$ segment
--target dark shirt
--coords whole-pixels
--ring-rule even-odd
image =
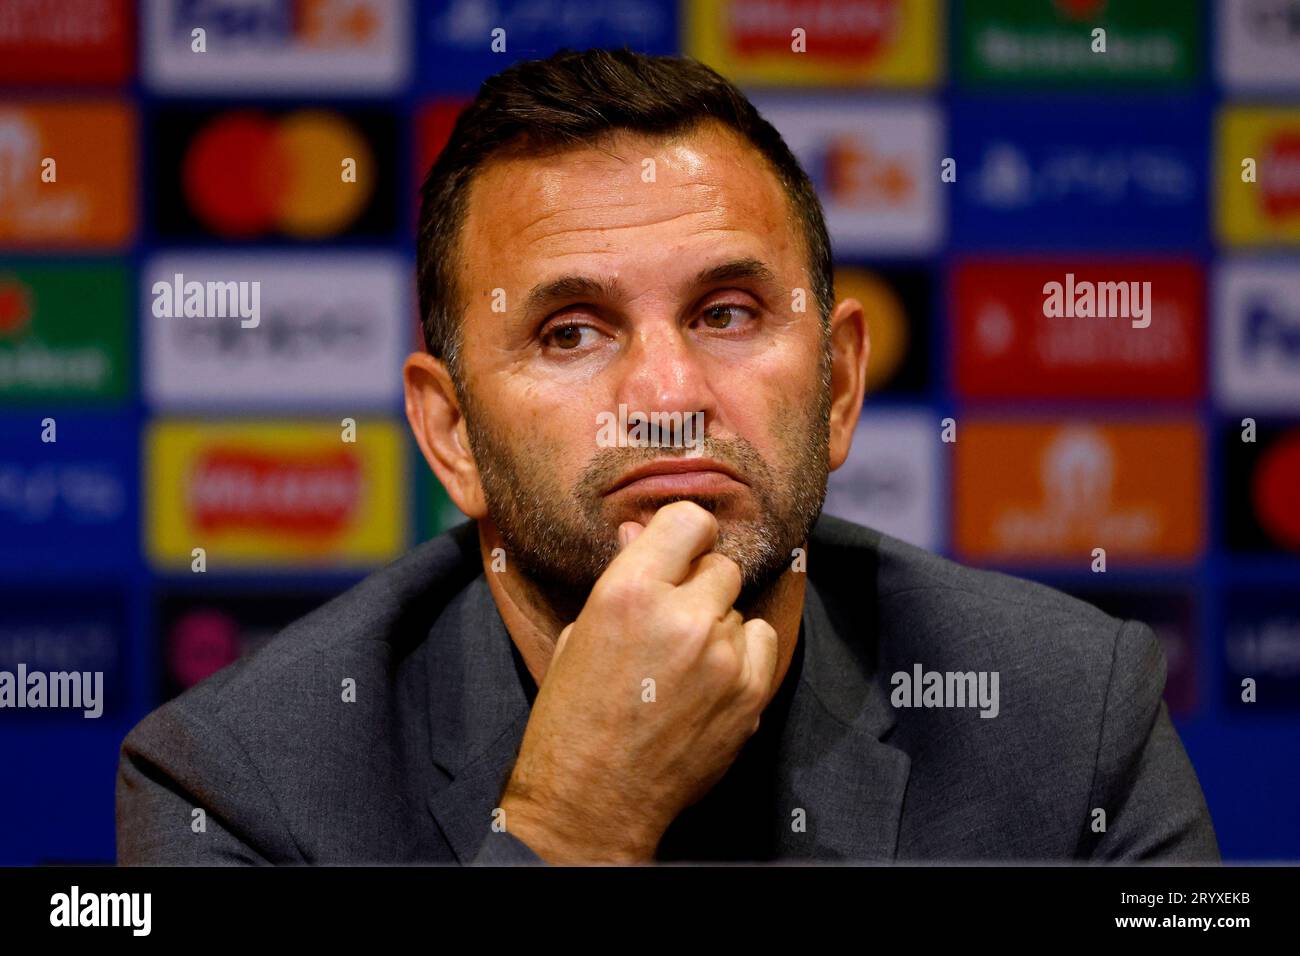
[[[776,806],[779,745],[794,692],[802,672],[804,638],[802,625],[791,662],[777,694],[763,712],[758,731],[748,740],[723,778],[698,802],[684,809],[666,830],[655,857],[660,862],[688,862],[767,861],[777,857],[774,828],[792,824]]]

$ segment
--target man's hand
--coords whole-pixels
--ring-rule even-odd
[[[661,508],[638,536],[634,522],[619,528],[624,547],[597,582],[577,619],[562,632],[530,717],[516,764],[501,800],[507,829],[551,863],[649,862],[672,819],[716,785],[758,726],[760,713],[770,699],[777,662],[776,631],[760,618],[745,622],[733,606],[743,581],[737,563],[711,550],[719,532],[715,516],[692,502],[678,501]]]

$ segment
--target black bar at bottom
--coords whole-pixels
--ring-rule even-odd
[[[774,933],[812,941],[845,933],[865,946],[901,929],[927,943],[937,939],[1071,941],[1099,936],[1153,940],[1197,935],[1230,945],[1243,933],[1294,936],[1299,916],[1300,868],[1273,866],[926,866],[664,866],[636,868],[460,867],[125,868],[62,866],[0,869],[0,923],[7,941],[62,936],[88,943],[146,938],[144,903],[148,895],[147,939],[207,944],[291,941],[338,944],[342,939],[426,938],[432,950],[457,938],[456,949],[511,937],[560,945],[600,924],[618,946],[640,938],[669,946],[702,938],[773,940]]]

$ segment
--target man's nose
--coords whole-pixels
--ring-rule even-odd
[[[709,369],[699,348],[692,343],[689,330],[676,321],[664,321],[638,328],[619,364],[621,379],[618,388],[618,402],[626,404],[630,412],[680,412],[684,414],[703,413],[707,423],[712,417],[717,407]]]

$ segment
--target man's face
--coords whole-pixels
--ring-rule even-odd
[[[826,488],[830,365],[801,236],[779,183],[756,150],[722,126],[712,124],[670,140],[622,133],[602,148],[494,160],[475,178],[460,243],[461,285],[467,301],[462,328],[462,403],[486,509],[511,557],[537,584],[572,596],[585,595],[617,551],[617,528],[627,520],[645,523],[665,503],[687,497],[714,512],[721,528],[717,549],[739,563],[750,598],[786,568],[819,512]],[[622,420],[674,412],[704,424],[704,439],[690,447],[646,447],[620,428]],[[677,473],[636,476],[648,466],[675,468]],[[610,420],[624,440],[610,445]],[[806,308],[796,312],[796,288]]]

